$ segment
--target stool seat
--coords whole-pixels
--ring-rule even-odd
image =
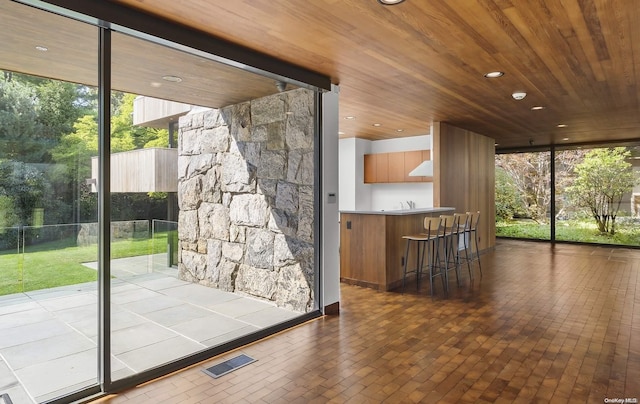
[[[441,232],[442,228],[440,218],[426,217],[423,222],[424,232],[422,233],[401,236],[403,239],[407,240],[402,282],[402,292],[404,293],[406,283],[406,279],[409,274],[416,273],[416,288],[419,290],[422,271],[425,265],[425,257],[430,280],[430,292],[433,296],[433,278],[442,274],[437,269],[435,263],[435,259],[438,249],[438,242],[442,236]],[[414,270],[409,270],[408,265],[411,243],[416,243],[416,266]],[[444,277],[443,279],[443,288],[444,286]]]
[[[471,258],[472,262],[477,261],[480,274],[480,278],[482,278],[482,271],[480,259],[479,248],[478,231],[478,227],[480,216],[480,211],[474,212],[466,212],[469,217],[469,225],[465,232],[470,238],[469,244],[470,242]],[[473,244],[476,247],[474,252]]]

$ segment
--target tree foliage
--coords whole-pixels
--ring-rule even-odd
[[[35,89],[16,80],[6,81],[0,81],[0,159],[20,160],[26,162],[42,162],[48,150],[48,146],[42,132],[41,125],[38,121],[36,105],[36,93]]]
[[[496,155],[496,174],[500,168],[509,178],[510,183],[515,186],[518,199],[510,209],[515,213],[521,213],[539,223],[547,223],[549,216],[549,211],[551,199],[550,152],[540,152],[501,154]],[[557,152],[555,156],[555,174],[557,194],[560,196],[559,211],[561,215],[565,207],[562,201],[563,190],[574,180],[574,168],[582,159],[586,152],[582,150],[576,149]],[[496,194],[496,202],[501,197]],[[503,197],[502,202],[507,202]]]
[[[615,221],[624,194],[632,190],[634,185],[638,182],[638,177],[634,172],[630,163],[626,161],[631,153],[624,147],[593,149],[587,153],[583,161],[574,168],[577,176],[572,186],[567,188],[567,192],[573,203],[577,206],[588,209],[595,220],[600,232],[605,233],[615,234]]]
[[[505,172],[506,171],[500,167],[496,167],[495,180],[496,184],[495,189],[495,195],[496,217],[501,220],[507,220],[512,219],[515,215],[524,215],[524,209],[522,205],[522,201],[513,180],[510,175]]]
[[[518,192],[520,204],[524,210],[526,215],[535,221],[541,223],[546,222],[548,208],[551,196],[550,189],[550,175],[549,152],[540,152],[538,153],[520,153],[496,155],[496,166],[504,170],[505,173],[509,175]]]
[[[2,71],[0,78],[0,203],[1,227],[31,224],[34,208],[45,208],[45,224],[64,223],[96,219],[96,194],[91,192],[86,180],[91,177],[91,157],[98,155],[98,134],[96,89],[82,85],[6,71]],[[168,130],[141,127],[133,125],[133,103],[136,95],[113,91],[111,99],[111,151],[115,153],[145,147],[159,147],[168,145]],[[136,219],[141,214],[162,205],[162,201],[150,201],[146,194],[136,195],[113,195],[113,211],[121,219]]]

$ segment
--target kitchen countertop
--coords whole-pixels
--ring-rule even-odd
[[[393,215],[398,216],[419,214],[428,213],[437,213],[442,212],[442,213],[455,211],[455,208],[451,207],[433,207],[431,208],[419,208],[413,209],[391,210],[370,210],[348,211],[340,211],[340,213],[353,214],[360,214],[383,215]]]

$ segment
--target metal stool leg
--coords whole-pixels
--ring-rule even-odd
[[[405,288],[405,284],[407,273],[407,269],[409,249],[411,240],[407,239],[406,248],[406,250],[404,262],[404,266],[402,284],[402,293],[404,293]]]

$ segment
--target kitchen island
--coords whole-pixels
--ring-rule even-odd
[[[451,207],[436,207],[399,210],[381,211],[340,211],[340,274],[342,282],[387,291],[395,288],[401,285],[406,248],[406,242],[401,236],[422,232],[424,219],[428,216],[438,216],[442,214],[453,214],[455,209]],[[411,249],[410,254],[410,260],[415,259],[415,249]]]

